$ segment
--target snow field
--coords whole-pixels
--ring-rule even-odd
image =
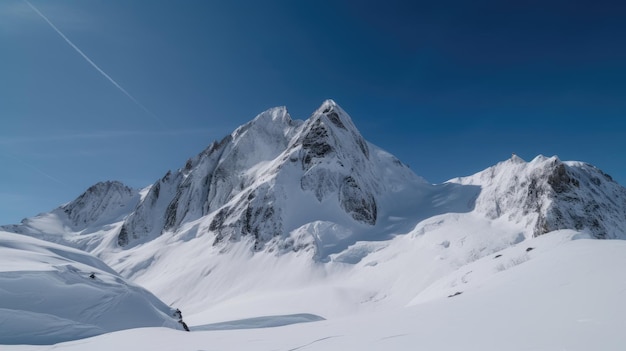
[[[82,340],[50,346],[0,346],[0,350],[95,350],[128,349],[129,345],[158,351],[173,350],[329,350],[413,350],[417,348],[432,350],[593,350],[622,350],[626,342],[626,337],[621,331],[621,322],[626,306],[622,303],[626,282],[612,267],[622,267],[626,262],[626,242],[579,239],[580,233],[565,231],[552,233],[500,252],[500,257],[484,257],[461,269],[451,273],[427,290],[432,298],[420,300],[419,293],[410,305],[363,311],[352,315],[311,322],[286,325],[278,327],[254,329],[254,320],[230,321],[230,330],[196,331],[189,333],[159,328],[145,328],[120,331]],[[528,253],[528,260],[503,270],[498,269],[498,260],[516,256],[523,253]],[[460,295],[448,297],[449,283],[456,280],[465,285]],[[460,282],[468,268],[474,272],[467,283]],[[275,316],[274,324],[281,324],[289,316]],[[257,323],[266,323],[273,319],[268,316]],[[532,244],[533,250],[526,252],[527,244]]]
[[[17,234],[0,232],[0,317],[0,343],[9,344],[29,343],[38,344],[50,344],[130,328],[153,326],[179,327],[172,315],[174,311],[149,292],[133,284],[127,282],[110,268],[93,256],[80,251]]]

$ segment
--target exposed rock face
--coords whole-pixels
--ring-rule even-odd
[[[369,150],[365,141],[357,131],[349,117],[337,106],[331,102],[327,102],[307,121],[302,137],[296,145],[301,144],[302,148],[302,153],[301,157],[304,174],[301,179],[301,188],[306,191],[311,191],[321,203],[329,194],[338,194],[338,200],[342,209],[352,216],[356,221],[372,225],[376,223],[377,212],[375,194],[380,187],[367,176],[372,174],[371,165],[369,161]],[[366,175],[361,177],[356,175]]]
[[[167,174],[151,186],[141,201],[125,220],[120,230],[117,241],[120,246],[125,246],[135,243],[152,239],[160,234],[164,228],[167,219],[171,216],[166,211],[170,206],[174,200],[176,195],[176,190],[180,185],[182,181],[182,172],[173,173],[169,171]]]
[[[377,214],[376,200],[371,193],[363,191],[352,176],[348,176],[343,179],[340,189],[340,193],[339,200],[342,208],[352,216],[355,220],[372,225],[376,224]]]
[[[537,235],[560,229],[572,229],[589,231],[594,237],[601,239],[610,238],[626,238],[626,190],[613,181],[611,177],[591,165],[579,162],[570,162],[566,163],[556,162],[553,171],[547,179],[552,191],[552,205],[547,210],[544,216],[539,219],[536,230]]]
[[[108,181],[94,184],[75,200],[61,207],[74,227],[75,230],[79,230],[96,223],[101,219],[108,220],[118,214],[123,214],[129,210],[132,210],[137,200],[137,191],[134,190],[117,181]]]

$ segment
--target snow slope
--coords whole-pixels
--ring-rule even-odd
[[[0,232],[0,344],[51,344],[130,328],[163,326],[173,328],[180,327],[174,316],[174,311],[149,292],[126,281],[100,260],[84,252],[17,234]]]
[[[136,348],[155,350],[326,350],[480,350],[570,350],[623,350],[626,337],[621,331],[622,317],[626,311],[623,299],[626,282],[617,268],[626,265],[626,242],[585,239],[586,235],[572,231],[557,231],[501,251],[499,257],[487,256],[445,276],[425,292],[418,293],[410,306],[379,309],[344,317],[293,324],[271,328],[250,328],[250,321],[231,321],[229,329],[185,333],[159,328],[136,329],[117,332],[83,340],[50,346],[0,346],[0,350],[104,350]],[[289,316],[275,316],[273,322],[287,324]],[[463,291],[459,295],[447,297],[451,291]],[[269,315],[260,324],[272,319]]]

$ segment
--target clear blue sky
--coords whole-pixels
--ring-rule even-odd
[[[32,4],[65,36],[66,40],[23,0],[1,0],[0,9],[0,224],[10,224],[69,202],[97,181],[119,180],[133,187],[145,187],[205,148],[269,107],[287,105],[293,118],[306,119],[325,99],[332,98],[349,113],[366,139],[398,157],[420,175],[434,183],[474,173],[510,157],[512,151],[528,161],[538,154],[590,162],[626,185],[626,6],[619,1],[336,1],[231,1],[30,0]]]

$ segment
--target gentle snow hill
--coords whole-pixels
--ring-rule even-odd
[[[551,351],[555,350],[584,351],[592,350],[621,351],[626,343],[626,336],[622,331],[622,322],[626,309],[623,299],[626,283],[619,268],[626,265],[626,241],[591,240],[587,234],[571,231],[557,231],[502,250],[499,257],[487,256],[444,277],[426,291],[417,295],[411,306],[380,309],[345,317],[273,328],[250,329],[250,321],[231,321],[229,330],[198,331],[186,333],[160,328],[149,328],[120,331],[87,339],[50,346],[0,346],[0,350],[23,351],[76,351],[81,350],[98,351],[135,348],[157,351],[238,350],[311,350],[337,351],[354,350],[411,350],[422,349],[436,351],[466,350],[471,351]],[[285,317],[277,316],[274,323],[279,324]],[[463,292],[450,298],[453,292]],[[268,317],[259,322],[267,324]]]
[[[174,316],[175,311],[146,290],[126,281],[100,260],[82,251],[17,234],[0,232],[0,344],[50,344],[92,336],[119,330],[142,327],[158,327],[181,328]]]

